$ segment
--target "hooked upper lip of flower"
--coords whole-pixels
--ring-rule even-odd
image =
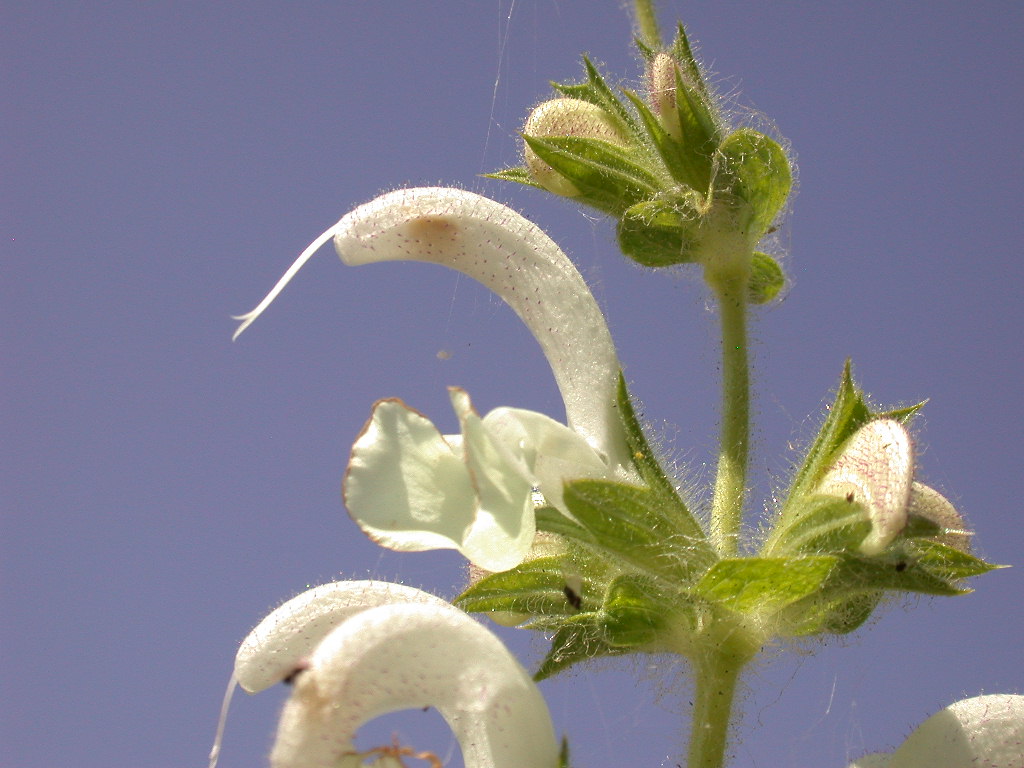
[[[242,321],[235,338],[266,309],[303,264],[331,238],[344,264],[355,265],[394,260],[424,261],[447,266],[481,282],[502,298],[531,330],[546,356],[564,400],[568,424],[604,456],[612,469],[631,467],[624,431],[617,411],[616,394],[620,365],[603,315],[581,275],[568,258],[540,228],[506,206],[476,194],[456,189],[431,187],[395,190],[355,209],[310,244],[255,309],[237,318]]]
[[[268,615],[243,642],[236,659],[236,678],[247,691],[256,692],[300,669],[294,680],[294,690],[283,710],[270,763],[276,768],[335,767],[341,765],[363,765],[351,742],[358,728],[375,717],[405,708],[434,706],[448,722],[459,741],[467,768],[555,768],[559,751],[546,705],[530,676],[495,636],[460,610],[432,595],[406,586],[378,582],[336,582],[303,593]]]
[[[306,248],[270,293],[253,311],[242,316],[236,336],[264,310],[308,258],[330,238],[345,265],[412,259],[444,265],[472,277],[499,295],[532,331],[549,362],[565,403],[568,427],[537,413],[509,408],[496,410],[480,419],[463,390],[450,390],[463,435],[445,438],[426,418],[395,400],[380,401],[355,444],[345,480],[345,498],[352,516],[370,536],[385,546],[403,550],[455,548],[486,570],[505,570],[525,558],[534,538],[532,490],[538,486],[549,504],[560,507],[563,478],[607,476],[636,481],[616,398],[620,366],[604,317],[581,275],[557,245],[538,227],[504,205],[472,193],[449,188],[415,188],[387,193],[349,213]]]

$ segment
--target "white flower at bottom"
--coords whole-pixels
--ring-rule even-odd
[[[252,693],[289,676],[295,688],[283,710],[270,760],[273,768],[354,768],[362,765],[366,753],[358,753],[352,743],[357,730],[366,722],[381,715],[407,708],[435,707],[448,722],[460,744],[466,768],[556,768],[559,751],[546,705],[530,676],[495,636],[460,610],[427,593],[398,585],[375,582],[338,582],[305,592],[271,613],[243,643],[236,660],[236,676],[241,686]],[[386,765],[392,759],[383,753],[375,764]]]
[[[918,727],[893,754],[874,753],[850,764],[849,768],[982,768],[1020,768],[1024,763],[1024,695],[985,695],[959,701],[932,716]]]

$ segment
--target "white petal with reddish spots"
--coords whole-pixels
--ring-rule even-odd
[[[816,488],[816,492],[855,499],[864,506],[872,523],[872,528],[860,548],[866,554],[878,554],[906,527],[913,473],[913,451],[909,434],[901,424],[892,419],[879,419],[865,424],[845,443],[837,459]]]

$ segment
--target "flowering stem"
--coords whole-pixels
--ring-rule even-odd
[[[641,40],[645,45],[652,49],[657,50],[661,48],[661,37],[654,8],[654,0],[635,0],[635,13]]]
[[[711,539],[724,557],[734,555],[738,552],[738,535],[742,518],[749,450],[749,401],[750,395],[747,350],[746,315],[747,274],[734,275],[720,275],[709,281],[715,291],[719,306],[722,330],[722,358],[723,402],[720,449],[711,517]]]
[[[757,647],[752,638],[740,628],[730,625],[725,632],[716,632],[716,638],[704,638],[703,648],[707,651],[693,659],[696,687],[687,764],[688,768],[721,768],[725,765],[726,748],[734,698],[740,672],[756,652]]]

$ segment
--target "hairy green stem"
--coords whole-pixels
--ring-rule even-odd
[[[641,41],[650,48],[656,50],[661,49],[662,43],[653,0],[635,0],[635,14]]]
[[[729,275],[711,281],[719,305],[722,333],[722,382],[723,400],[720,447],[711,518],[711,539],[723,556],[732,556],[738,552],[738,535],[741,526],[749,455],[750,427],[750,392],[747,347],[746,315],[747,311],[747,275]]]
[[[706,652],[693,660],[696,683],[695,696],[687,764],[687,768],[721,768],[725,765],[726,751],[736,689],[741,671],[756,652],[756,648],[743,630],[739,629],[733,637],[717,632],[720,638],[717,642],[710,638],[705,638],[704,645]]]

